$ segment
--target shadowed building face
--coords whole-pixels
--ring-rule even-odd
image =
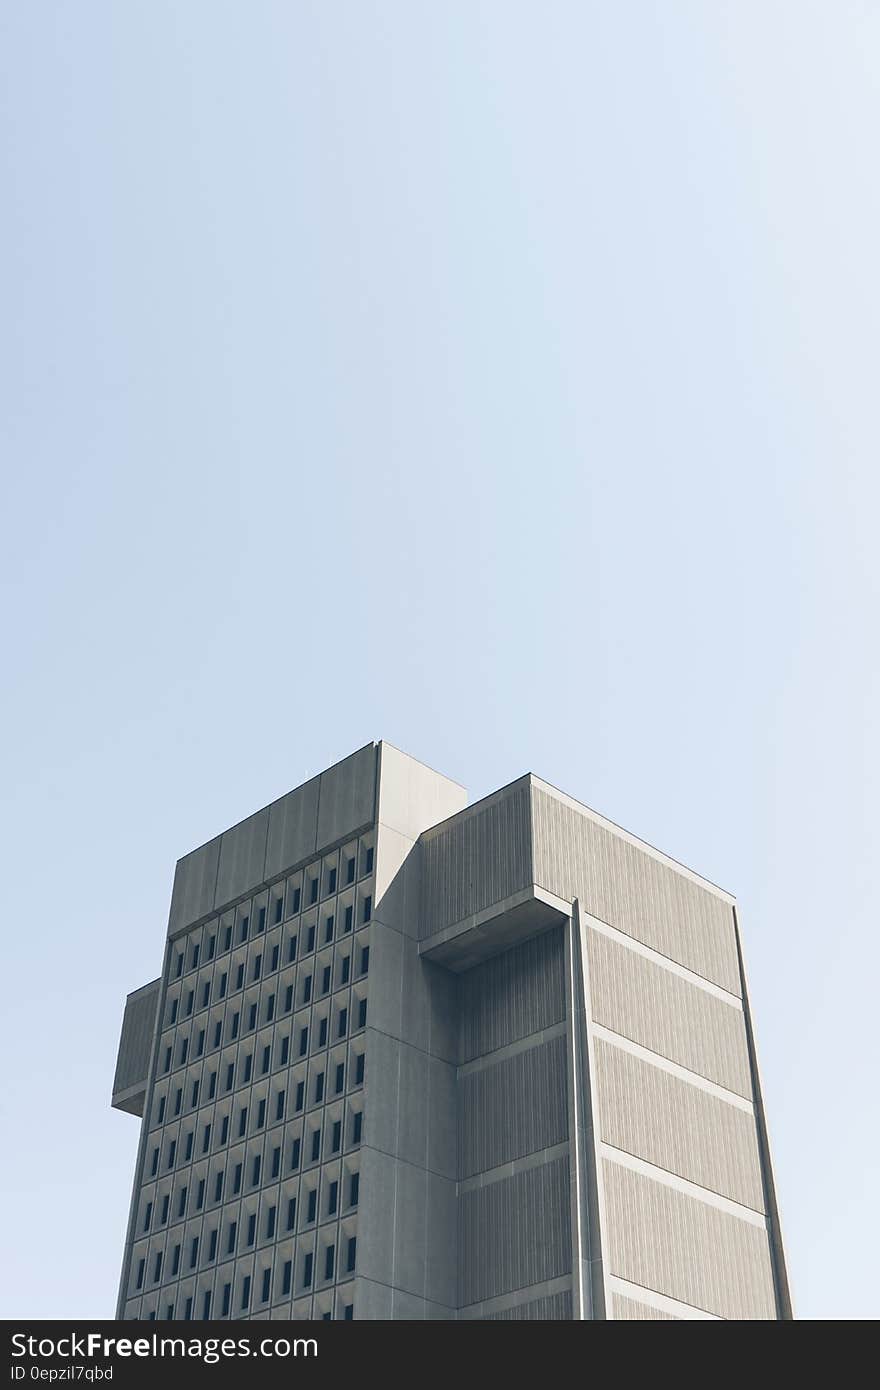
[[[785,1318],[791,1313],[733,898],[530,774],[468,808],[464,789],[382,742],[365,748],[178,861],[162,976],[128,997],[112,1103],[144,1117],[117,1311],[123,1318],[495,1318],[500,1319]]]

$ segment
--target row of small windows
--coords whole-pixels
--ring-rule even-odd
[[[342,1267],[338,1269],[336,1241],[326,1242],[320,1252],[319,1278],[326,1282],[334,1279],[351,1277],[356,1273],[357,1253],[357,1234],[350,1234],[341,1238]],[[148,1274],[146,1257],[140,1257],[136,1268],[135,1291],[141,1291],[149,1277],[155,1283],[161,1282],[163,1254],[157,1251],[152,1269]],[[302,1254],[298,1288],[299,1293],[312,1289],[315,1270],[315,1251],[307,1250]],[[275,1297],[285,1297],[293,1293],[294,1261],[293,1257],[282,1260],[278,1271],[279,1286]],[[259,1302],[266,1304],[272,1297],[272,1267],[268,1264],[262,1271],[259,1284]],[[220,1295],[219,1317],[228,1317],[232,1310],[232,1280],[224,1283]],[[240,1284],[240,1310],[245,1311],[251,1307],[252,1275],[244,1274]],[[172,1253],[172,1277],[176,1277],[181,1267],[181,1245],[176,1245]],[[211,1290],[204,1290],[202,1316],[208,1320],[211,1315]],[[189,1252],[191,1269],[197,1265],[199,1240],[194,1237]],[[187,1297],[182,1315],[188,1321],[192,1316],[192,1297]],[[210,1232],[213,1249],[210,1259],[217,1258],[217,1230]],[[167,1318],[174,1318],[174,1304],[167,1304]],[[228,1253],[234,1252],[235,1235],[233,1230],[233,1245]],[[353,1315],[346,1311],[345,1317]]]
[[[204,943],[204,959],[211,962],[216,954],[230,951],[236,939],[240,944],[248,939],[251,925],[251,910],[240,910],[236,923],[230,922],[210,931],[203,943],[201,935],[176,955],[173,976],[178,979],[185,972],[199,967]],[[275,925],[298,914],[303,909],[303,889],[299,886],[288,888],[286,913],[284,886],[272,894],[271,906],[259,905],[255,912],[255,934],[264,933],[268,924]],[[325,869],[322,892],[320,867],[306,870],[305,893],[305,906],[313,906],[324,898],[334,895],[338,888],[338,870],[334,865]],[[353,852],[344,854],[343,881],[344,886],[354,885],[357,877],[357,855]],[[374,871],[374,850],[372,846],[365,846],[362,854],[361,877],[368,876]],[[368,895],[363,901],[368,914],[371,907],[371,899]]]
[[[326,1182],[322,1220],[327,1220],[342,1211],[349,1213],[358,1207],[360,1192],[360,1173],[356,1171],[347,1174],[342,1186],[339,1177]],[[299,1214],[301,1226],[312,1225],[318,1218],[318,1188],[313,1186],[306,1194],[303,1209]],[[223,1252],[226,1257],[239,1253],[239,1222],[237,1217],[228,1221],[223,1244]],[[263,1239],[270,1240],[279,1235],[278,1204],[274,1203],[265,1209]],[[290,1233],[296,1229],[298,1212],[296,1196],[289,1196],[284,1203],[282,1231]],[[251,1248],[256,1242],[258,1215],[255,1211],[248,1214],[244,1227],[244,1250]],[[216,1258],[220,1228],[215,1225],[208,1234],[205,1259],[210,1262]],[[178,1243],[173,1247],[169,1277],[176,1277],[180,1271],[182,1244]],[[200,1247],[200,1236],[193,1236],[189,1246],[189,1269],[197,1267]],[[170,1193],[162,1199],[158,1223],[160,1227],[168,1224]],[[153,1223],[153,1201],[146,1205],[143,1233],[149,1232]],[[186,1209],[188,1189],[184,1186],[179,1195],[178,1216],[183,1217]],[[234,1175],[233,1191],[241,1192],[242,1164],[237,1164]],[[159,1251],[155,1257],[154,1281],[159,1282],[163,1256]],[[216,1176],[215,1200],[220,1201],[224,1175],[221,1170]],[[259,1159],[255,1163],[254,1183],[259,1181]],[[203,1200],[205,1183],[200,1184],[200,1196]],[[300,1162],[297,1155],[294,1167]]]
[[[270,1110],[268,1096],[260,1097],[253,1106],[240,1105],[236,1119],[230,1114],[221,1115],[218,1122],[207,1122],[201,1127],[200,1150],[202,1155],[209,1153],[213,1133],[215,1150],[228,1144],[233,1128],[237,1138],[244,1138],[248,1132],[249,1113],[251,1118],[250,1132],[255,1133],[265,1128],[269,1114],[274,1117],[271,1122],[278,1123],[284,1119],[287,1107],[287,1088],[280,1088],[275,1091],[274,1104]],[[346,1064],[340,1060],[331,1069],[330,1080],[333,1085],[327,1086],[327,1072],[323,1069],[316,1071],[311,1078],[311,1098],[307,1097],[305,1077],[299,1080],[293,1086],[293,1114],[300,1114],[308,1103],[319,1105],[330,1096],[339,1097],[345,1092]],[[363,1086],[365,1074],[365,1053],[356,1053],[354,1057],[350,1085],[355,1088]],[[181,1145],[183,1162],[192,1160],[196,1143],[195,1130],[188,1130]],[[178,1158],[178,1138],[171,1138],[167,1144],[165,1170],[172,1170]],[[151,1177],[157,1176],[160,1165],[160,1145],[154,1145],[149,1170]],[[175,1115],[179,1113],[183,1090],[179,1087],[174,1097]],[[158,1124],[164,1120],[165,1096],[159,1099]],[[194,1108],[198,1102],[198,1082],[193,1085],[192,1102]],[[227,1088],[231,1090],[231,1076],[227,1071]]]
[[[167,1093],[161,1093],[156,1097],[153,1126],[159,1126],[182,1115],[186,1103],[191,1110],[218,1097],[218,1080],[222,1083],[219,1095],[228,1095],[236,1086],[236,1063],[230,1060],[223,1069],[222,1081],[216,1068],[210,1072],[203,1095],[201,1078],[193,1079],[187,1098],[182,1084]],[[331,1044],[330,1016],[325,1015],[317,1020],[316,1026],[303,1025],[293,1035],[285,1034],[276,1040],[277,1066],[287,1066],[291,1056],[291,1040],[294,1044],[295,1061],[309,1056],[310,1032],[313,1051],[320,1051]],[[332,1043],[344,1042],[349,1030],[349,1008],[346,1004],[337,1010]],[[355,1033],[365,1028],[367,1020],[367,998],[356,1000],[351,1031]],[[249,1052],[239,1059],[239,1086],[248,1084],[252,1080],[254,1053]],[[263,1077],[270,1072],[272,1047],[268,1043],[261,1049],[258,1074]],[[361,1052],[355,1057],[354,1085],[363,1084],[364,1058]],[[278,1101],[277,1119],[284,1118],[283,1099]],[[339,1064],[336,1068],[337,1081],[343,1075]],[[166,1055],[165,1071],[170,1070],[170,1058]],[[202,1054],[197,1047],[196,1058]],[[237,1029],[230,1036],[236,1037]]]
[[[180,999],[176,994],[169,1000],[167,1027],[175,1025],[180,1017],[187,1018],[211,1005],[211,982],[204,982],[197,995],[196,989],[190,989]],[[216,1003],[245,988],[245,963],[241,962],[235,967],[233,987],[229,991],[229,972],[223,971],[217,982]],[[338,963],[338,987],[344,986],[351,978],[351,952],[340,956]],[[333,964],[325,963],[320,969],[319,991],[322,996],[332,991]],[[369,972],[369,944],[359,947],[357,954],[358,965],[356,977],[361,978]],[[314,973],[306,973],[300,985],[300,1004],[307,1004],[312,998]],[[282,1012],[291,1012],[295,1001],[295,987],[292,982],[283,987]],[[257,954],[252,963],[249,983],[254,984],[263,976],[263,954]],[[265,1000],[265,1022],[271,1022],[275,1013],[277,993],[270,993]],[[273,973],[280,968],[280,947],[277,943],[272,949],[267,974]],[[288,945],[287,965],[296,960],[297,937],[292,936]],[[258,1005],[255,1000],[248,1009],[249,1027],[256,1026]],[[370,898],[364,901],[364,923],[368,922]],[[311,927],[312,938],[307,947],[309,951],[314,949],[314,927]]]

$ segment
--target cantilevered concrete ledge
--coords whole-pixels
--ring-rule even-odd
[[[565,902],[535,885],[531,885],[500,902],[492,905],[423,939],[419,947],[420,956],[455,972],[463,972],[487,958],[506,950],[564,921],[570,914],[570,907]]]

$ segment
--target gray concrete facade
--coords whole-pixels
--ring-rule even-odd
[[[143,1117],[117,1312],[119,1318],[596,1319],[788,1319],[792,1315],[734,898],[530,774],[469,807],[462,788],[385,743],[371,744],[178,861],[161,977],[127,998],[112,1104]]]

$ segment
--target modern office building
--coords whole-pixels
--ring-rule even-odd
[[[181,859],[176,868],[161,977],[127,998],[112,1104],[143,1118],[118,1306],[119,1318],[592,1319],[786,1319],[792,1317],[734,898],[530,774],[470,806],[463,788],[382,742],[364,748]]]

